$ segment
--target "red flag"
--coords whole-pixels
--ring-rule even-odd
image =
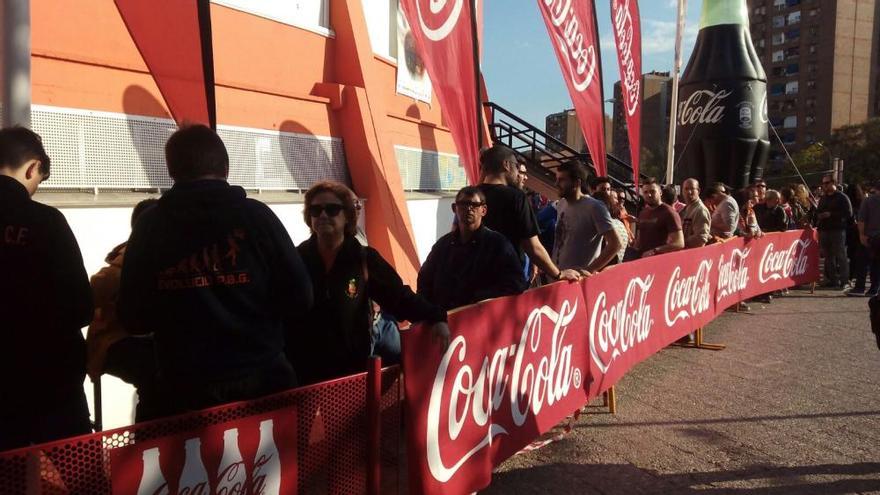
[[[185,120],[216,127],[212,45],[211,38],[209,0],[156,0],[148,2],[141,0],[114,0],[130,34],[150,71],[175,121],[179,124]]]
[[[641,46],[639,9],[637,0],[611,0],[611,6],[612,24],[617,52],[620,75],[623,106],[625,112],[630,148],[630,154],[634,183],[638,188],[640,151],[640,131],[642,92],[641,81]]]
[[[601,69],[594,4],[585,0],[538,0],[537,2],[544,19],[581,126],[589,152],[599,175],[607,175],[604,131],[604,118]]]
[[[477,71],[474,65],[474,38],[472,30],[472,0],[457,0],[441,2],[434,0],[401,0],[400,5],[411,28],[417,49],[424,62],[441,107],[442,114],[450,130],[470,184],[475,184],[479,178],[479,162],[476,79]]]

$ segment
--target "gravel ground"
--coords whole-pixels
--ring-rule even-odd
[[[814,295],[796,291],[767,305],[752,303],[750,313],[726,313],[706,327],[706,341],[728,344],[726,351],[715,351],[670,347],[636,367],[617,384],[618,408],[615,416],[597,405],[588,407],[567,437],[539,450],[516,456],[499,467],[486,494],[753,494],[758,495],[880,493],[880,356],[868,323],[867,298],[846,298],[839,293],[819,291]]]

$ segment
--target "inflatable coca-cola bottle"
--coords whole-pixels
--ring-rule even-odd
[[[767,113],[766,75],[754,48],[749,30],[746,0],[703,0],[699,33],[691,56],[680,82],[675,145],[675,177],[677,184],[687,178],[696,178],[704,185],[719,181],[735,188],[744,187],[752,179],[762,177],[769,149]]]

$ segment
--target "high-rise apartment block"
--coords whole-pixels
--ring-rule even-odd
[[[858,124],[880,113],[878,74],[880,70],[880,40],[878,36],[880,0],[748,0],[751,33],[754,45],[765,69],[768,81],[768,116],[780,139],[776,139],[772,128],[770,134],[772,146],[766,171],[771,174],[785,163],[786,158],[779,141],[792,153],[814,142],[826,140],[835,129],[845,125]]]

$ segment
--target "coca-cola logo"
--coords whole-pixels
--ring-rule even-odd
[[[682,126],[697,124],[715,124],[719,122],[723,119],[726,107],[720,103],[732,94],[730,90],[721,90],[717,92],[709,90],[698,90],[693,93],[683,102],[679,104],[678,119],[678,124]]]
[[[702,260],[696,273],[686,277],[681,277],[681,267],[676,267],[669,281],[664,302],[664,315],[667,326],[672,327],[677,321],[686,319],[705,312],[711,307],[711,290],[710,275],[713,264],[713,260]]]
[[[448,0],[428,0],[428,13],[431,15],[426,19],[421,5],[426,0],[415,0],[417,15],[421,29],[425,36],[429,39],[435,42],[445,39],[455,27],[461,15],[464,0],[452,0],[452,6]]]
[[[619,63],[622,68],[622,90],[625,95],[624,99],[626,111],[629,117],[634,115],[640,102],[640,77],[635,68],[635,62],[633,58],[632,47],[635,35],[634,24],[629,6],[630,0],[614,0],[612,4],[614,27],[617,44]]]
[[[739,127],[743,129],[752,129],[753,112],[753,108],[751,102],[743,101],[736,106],[739,108]]]
[[[590,38],[586,33],[589,26],[582,25],[573,6],[572,0],[543,0],[538,4],[545,10],[545,14],[550,21],[553,35],[558,45],[559,52],[563,57],[572,85],[577,92],[582,92],[588,88],[595,78],[598,58],[594,44],[590,43]]]
[[[616,359],[649,337],[654,321],[651,317],[651,307],[647,303],[647,296],[654,280],[654,275],[649,275],[644,279],[637,277],[632,279],[628,284],[623,298],[609,305],[605,291],[600,292],[595,301],[590,321],[589,336],[591,358],[602,374],[606,373]]]
[[[787,249],[781,250],[774,250],[775,246],[772,242],[768,244],[763,253],[760,265],[759,276],[759,280],[761,283],[788,278],[792,276],[800,276],[805,274],[808,266],[809,259],[806,252],[807,247],[812,244],[812,240],[804,240],[796,239]]]
[[[442,483],[448,481],[466,461],[491,443],[494,437],[509,433],[505,427],[494,422],[492,417],[504,406],[510,409],[513,425],[522,426],[530,415],[537,415],[545,404],[550,406],[566,397],[572,389],[581,388],[582,372],[572,364],[572,343],[566,341],[567,332],[578,311],[578,304],[564,300],[557,311],[545,305],[533,310],[527,319],[517,344],[501,347],[482,359],[482,365],[476,375],[472,367],[464,363],[467,356],[467,343],[465,337],[460,335],[455,338],[442,358],[434,379],[428,409],[426,438],[428,466],[434,478]],[[485,435],[474,445],[466,445],[462,457],[452,460],[443,460],[441,452],[450,450],[440,446],[457,440],[467,422],[486,431]],[[441,422],[441,411],[447,409],[448,421]],[[552,325],[552,331],[546,331],[545,323]]]
[[[741,250],[735,247],[730,254],[730,258],[726,260],[724,254],[721,255],[718,265],[718,289],[716,298],[716,302],[720,301],[727,296],[738,293],[746,288],[749,280],[748,271],[746,260],[750,253],[751,249],[749,248]]]
[[[763,95],[762,101],[760,105],[760,118],[761,122],[765,124],[769,122],[768,111],[768,106],[766,90]]]

